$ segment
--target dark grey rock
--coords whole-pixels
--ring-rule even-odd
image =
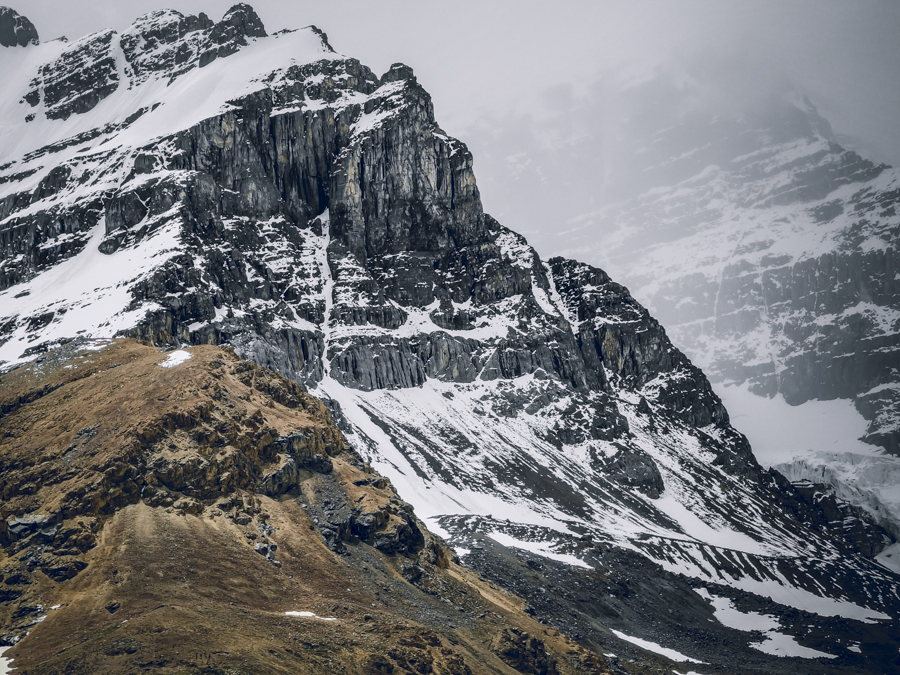
[[[37,45],[39,41],[37,30],[28,19],[9,7],[0,7],[0,44],[4,47],[25,47],[29,45]]]
[[[11,539],[15,540],[24,538],[34,533],[49,529],[47,526],[51,524],[51,519],[48,515],[30,514],[19,516],[12,516],[7,519],[7,532]],[[55,536],[55,529],[52,534]],[[50,535],[50,539],[54,538]]]

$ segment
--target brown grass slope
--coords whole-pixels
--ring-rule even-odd
[[[190,360],[170,369],[158,366],[168,355],[142,343],[121,339],[96,352],[70,345],[0,377],[0,642],[16,645],[8,652],[19,675],[62,673],[436,673],[531,673],[537,675],[607,672],[604,660],[526,616],[523,602],[458,566],[441,540],[431,535],[385,479],[373,473],[348,447],[322,404],[293,383],[216,347],[192,347]],[[323,618],[286,616],[289,611],[311,612]]]

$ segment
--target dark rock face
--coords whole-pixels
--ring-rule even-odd
[[[39,44],[39,39],[37,31],[33,24],[25,17],[8,7],[0,7],[0,44],[4,47],[24,47],[32,44]]]
[[[196,57],[197,46],[201,39],[200,31],[207,31],[215,25],[204,13],[194,16],[185,16],[172,10],[158,10],[140,17],[121,37],[121,45],[126,58],[138,81],[147,78],[150,72],[163,71],[175,73],[189,68],[192,60]]]
[[[117,63],[114,53],[118,37],[114,30],[105,30],[77,42],[64,52],[56,61],[41,68],[39,80],[34,82],[35,87],[29,94],[29,102],[35,106],[40,100],[46,105],[48,119],[67,119],[73,114],[82,114],[91,110],[102,100],[117,90],[120,83]]]
[[[890,386],[876,396],[869,396],[870,390],[893,383],[892,374],[900,368],[900,351],[896,343],[896,307],[900,306],[900,292],[897,287],[897,256],[893,247],[861,253],[837,251],[800,261],[772,258],[762,270],[737,263],[726,267],[720,286],[709,287],[709,280],[699,275],[665,285],[654,301],[672,308],[680,297],[706,297],[707,306],[689,305],[679,316],[665,310],[674,326],[689,321],[703,326],[703,332],[710,331],[710,338],[697,336],[714,344],[740,343],[743,337],[773,328],[778,345],[770,358],[747,365],[725,350],[717,349],[710,368],[715,378],[729,382],[749,382],[753,391],[766,397],[781,393],[789,404],[798,405],[810,400],[852,399],[870,423],[867,440],[896,454],[899,443],[892,419],[898,403]],[[878,200],[892,201],[890,195],[879,195]],[[857,204],[863,199],[859,193],[854,199]]]
[[[619,452],[606,463],[604,470],[609,474],[616,477],[617,481],[637,489],[653,499],[658,498],[664,489],[664,483],[656,464],[648,455],[631,452]]]
[[[683,354],[671,345],[662,326],[640,305],[633,299],[626,288],[614,282],[601,270],[560,258],[553,258],[549,262],[556,286],[570,313],[579,324],[578,343],[586,361],[598,360],[606,372],[618,377],[634,388],[643,387],[661,375],[679,372],[685,374],[673,382],[659,384],[657,398],[691,425],[700,427],[712,424],[728,424],[728,415],[718,398],[712,393],[707,379]]]
[[[548,656],[544,645],[542,641],[518,629],[505,629],[497,635],[492,643],[492,649],[505,663],[519,672],[528,675],[558,675],[555,662]]]

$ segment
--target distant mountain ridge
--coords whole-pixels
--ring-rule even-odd
[[[668,328],[675,342],[688,352],[742,416],[737,426],[750,433],[763,426],[783,425],[785,436],[779,452],[774,434],[764,455],[794,480],[816,483],[869,511],[896,534],[900,525],[898,377],[900,369],[900,301],[896,249],[900,227],[896,204],[900,193],[900,171],[872,163],[840,145],[830,127],[807,98],[790,93],[776,96],[745,116],[714,114],[690,102],[693,89],[668,90],[662,77],[638,87],[637,101],[660,95],[668,102],[651,122],[631,128],[634,146],[644,151],[617,179],[622,184],[634,177],[637,188],[617,202],[571,221],[567,251],[601,263],[626,282]],[[839,422],[815,421],[815,407],[806,414],[774,401],[797,405],[831,400],[820,414],[844,420],[842,433]],[[774,399],[773,404],[755,403],[751,394]],[[853,435],[860,414],[867,422]],[[834,426],[837,438],[819,431]]]
[[[251,8],[238,4],[218,23],[169,11],[146,14],[126,32],[102,31],[70,44],[50,43],[0,55],[21,67],[3,70],[10,93],[0,105],[4,122],[18,132],[4,138],[0,174],[0,358],[10,368],[76,337],[126,335],[168,345],[231,344],[238,354],[301,383],[326,401],[349,443],[386,476],[426,522],[478,559],[488,540],[629,580],[629,555],[644,561],[649,570],[630,592],[648,598],[652,584],[671,584],[705,612],[710,602],[692,586],[707,583],[720,601],[781,603],[789,587],[794,609],[776,606],[780,629],[840,660],[832,672],[858,672],[888,659],[880,650],[900,611],[896,576],[868,559],[895,541],[864,509],[807,495],[778,473],[762,470],[703,373],[673,346],[660,323],[602,270],[560,257],[543,262],[527,241],[483,212],[468,148],[439,128],[429,96],[406,65],[396,64],[380,78],[354,59],[336,54],[318,28],[268,35]],[[587,639],[609,625],[732,666],[712,629],[696,628],[702,640],[681,635],[674,620],[612,614],[605,595],[575,610],[536,595],[531,599],[556,624]],[[740,652],[757,659],[747,673],[792,668],[742,635]],[[846,624],[878,646],[859,655]]]

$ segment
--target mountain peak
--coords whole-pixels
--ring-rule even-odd
[[[24,47],[30,44],[39,44],[39,39],[37,30],[30,20],[21,15],[12,8],[0,6],[0,45],[7,47]]]
[[[381,81],[383,83],[405,80],[415,80],[414,72],[412,68],[402,63],[394,63],[386,73],[382,76]]]
[[[232,39],[235,35],[239,34],[248,37],[267,37],[267,33],[261,20],[254,9],[246,3],[238,3],[230,8],[219,23],[215,27],[213,31],[213,38],[220,42]]]

